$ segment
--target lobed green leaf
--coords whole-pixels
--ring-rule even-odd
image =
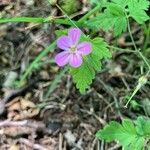
[[[115,140],[116,141],[122,146],[124,150],[142,150],[144,149],[144,145],[146,144],[148,136],[150,139],[150,120],[148,120],[142,117],[139,117],[135,122],[135,123],[128,119],[123,120],[121,125],[120,123],[113,121],[109,123],[109,124],[104,127],[104,129],[100,130],[96,133],[96,136],[97,138],[106,140],[108,142]]]
[[[87,21],[86,24],[89,28],[96,29],[94,28],[101,29],[107,31],[111,29],[113,29],[113,32],[115,36],[117,36],[126,31],[127,27],[127,19],[128,17],[132,17],[134,20],[140,24],[144,23],[146,21],[150,18],[146,13],[146,12],[149,8],[150,2],[147,0],[112,0],[112,1],[107,3],[107,5],[104,5],[104,11],[100,13],[95,17]]]
[[[86,23],[88,27],[93,28],[97,27],[95,28],[99,29],[100,28],[106,31],[111,30],[109,29],[114,29],[114,35],[117,36],[121,34],[122,32],[126,31],[127,27],[127,21],[126,16],[124,11],[125,11],[121,5],[120,4],[112,3],[108,3],[107,7],[104,11],[104,12],[97,15],[97,16],[90,20]]]
[[[107,45],[104,41],[104,40],[100,38],[96,38],[92,40],[90,40],[90,41],[92,45],[92,53],[89,55],[83,58],[84,61],[82,65],[78,68],[72,68],[71,67],[70,72],[73,78],[74,83],[75,83],[77,88],[78,88],[81,93],[84,93],[89,87],[92,82],[92,81],[95,77],[96,72],[101,70],[101,62],[100,60],[104,58],[110,58],[111,56],[111,55],[107,47]]]
[[[142,24],[149,19],[149,17],[146,13],[145,11],[148,10],[150,3],[148,0],[136,0],[132,1],[134,0],[129,0],[128,5],[129,11],[129,15],[135,19],[139,24]]]

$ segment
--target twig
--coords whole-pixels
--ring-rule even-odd
[[[116,150],[121,147],[121,146],[117,144],[112,147],[107,150]]]
[[[94,139],[91,146],[91,150],[94,150],[95,148],[95,146],[97,142],[97,138],[94,138]]]
[[[8,119],[9,120],[1,121],[0,122],[0,127],[15,126],[24,126],[31,127],[37,129],[41,128],[45,128],[45,124],[44,124],[41,122],[34,121],[30,120],[16,121],[12,121]]]
[[[119,109],[120,109],[117,98],[116,99],[116,95],[113,91],[112,88],[106,85],[102,80],[98,79],[99,81],[103,86],[105,90],[106,90],[109,95],[111,95],[114,100],[116,107],[117,111],[118,109],[118,114],[121,119],[123,118],[121,113]]]
[[[0,127],[13,126],[22,126],[27,124],[27,120],[19,121],[11,121],[8,119],[9,120],[1,121],[0,122]]]
[[[48,150],[42,146],[38,144],[35,144],[28,140],[24,138],[22,138],[18,140],[20,141],[19,142],[24,144],[34,149],[41,150]]]
[[[80,110],[81,112],[86,113],[89,115],[91,115],[95,117],[100,123],[100,124],[105,125],[106,123],[106,121],[100,117],[95,114],[93,114],[95,113],[87,110],[81,109]]]
[[[59,135],[59,150],[62,150],[63,144],[63,137],[61,133]]]

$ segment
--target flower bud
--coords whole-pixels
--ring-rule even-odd
[[[144,85],[147,83],[147,77],[145,76],[141,76],[138,81],[139,85],[143,86]]]

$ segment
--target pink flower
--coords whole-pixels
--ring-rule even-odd
[[[89,42],[85,42],[79,43],[81,32],[78,28],[71,28],[69,31],[68,36],[62,36],[58,38],[57,42],[57,46],[64,51],[59,53],[58,53],[55,58],[55,62],[60,66],[63,66],[67,64],[71,64],[69,65],[75,68],[80,67],[83,62],[83,58],[82,56],[90,54],[92,50],[91,44]]]

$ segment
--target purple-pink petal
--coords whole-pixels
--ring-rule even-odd
[[[69,50],[69,48],[72,44],[70,38],[67,36],[62,36],[58,38],[57,43],[57,47],[59,47],[61,49],[65,50]]]
[[[63,66],[67,64],[69,62],[69,58],[70,54],[69,55],[68,51],[64,51],[60,53],[58,53],[55,57],[55,61],[59,66]]]
[[[82,58],[79,54],[73,53],[74,54],[70,54],[69,58],[70,56],[69,63],[72,67],[76,68],[80,66],[81,66],[82,63],[82,61],[83,63]]]
[[[87,55],[91,53],[92,51],[92,47],[90,43],[88,42],[83,42],[77,46],[77,52],[82,55]]]
[[[73,45],[77,45],[80,39],[81,31],[80,29],[76,28],[71,28],[69,31],[68,35],[71,40],[72,44]]]

